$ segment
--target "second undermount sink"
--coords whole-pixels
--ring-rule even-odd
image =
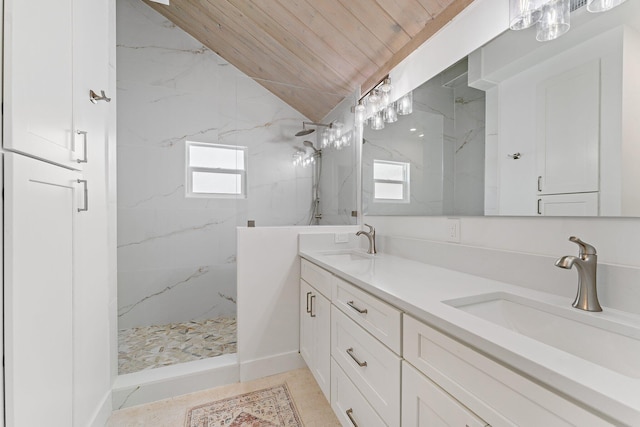
[[[498,292],[451,300],[443,302],[465,312],[543,343],[631,378],[640,378],[640,364],[638,357],[640,353],[640,325],[636,327],[625,323],[620,323],[589,313],[582,313],[570,307],[565,308],[503,292]]]

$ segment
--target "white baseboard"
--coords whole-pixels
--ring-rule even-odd
[[[113,387],[113,406],[115,410],[160,400],[198,391],[239,382],[239,368],[236,354],[230,354],[207,359],[190,362],[128,374],[118,376]]]
[[[110,389],[105,395],[100,405],[97,409],[89,425],[93,427],[104,427],[108,420],[111,415],[113,407],[112,404],[112,393]]]
[[[244,382],[300,368],[307,367],[299,352],[295,351],[294,352],[284,353],[264,358],[240,362],[240,381]]]

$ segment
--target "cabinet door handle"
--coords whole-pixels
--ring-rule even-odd
[[[353,348],[350,348],[346,350],[347,354],[361,367],[365,367],[367,366],[367,362],[366,361],[362,362],[355,356],[353,352]]]
[[[310,316],[312,317],[316,317],[315,311],[314,308],[314,303],[316,296],[317,295],[311,295],[310,302],[311,300],[310,307]]]
[[[358,425],[354,418],[353,417],[353,410],[354,409],[350,408],[346,411],[346,414],[353,425],[354,427],[358,427]]]
[[[366,309],[361,309],[354,305],[354,301],[349,301],[348,300],[347,305],[356,311],[361,314],[365,314],[369,311]]]
[[[88,159],[87,146],[87,131],[77,130],[76,133],[78,135],[82,135],[83,139],[83,158],[81,159],[77,159],[77,163],[87,163]]]
[[[312,293],[313,292],[307,292],[306,295],[306,312],[309,313],[311,312],[309,302],[309,298]]]
[[[542,215],[541,209],[541,205],[542,199],[537,199],[537,214]]]
[[[538,176],[537,183],[537,188],[538,192],[541,192],[542,190],[542,186],[541,182],[542,180],[542,176]]]
[[[82,183],[84,188],[83,190],[84,198],[84,207],[82,208],[77,208],[78,213],[79,212],[88,211],[89,207],[88,197],[88,193],[87,180],[83,180],[77,179],[78,184]]]

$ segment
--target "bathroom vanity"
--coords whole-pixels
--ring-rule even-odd
[[[596,314],[576,310],[562,297],[422,263],[383,253],[373,256],[355,249],[333,251],[301,249],[301,353],[343,426],[415,426],[428,425],[485,426],[640,425],[640,364],[636,360],[640,349],[639,320],[637,316],[610,309]]]

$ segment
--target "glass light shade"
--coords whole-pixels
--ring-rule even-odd
[[[550,41],[559,37],[568,31],[570,27],[570,0],[551,0],[543,7],[543,14],[537,24],[536,35],[536,40],[541,41]]]
[[[392,103],[387,106],[383,111],[383,117],[385,122],[388,123],[393,123],[397,121],[398,119],[397,111],[396,110],[395,103]]]
[[[587,5],[587,10],[590,12],[595,13],[607,11],[625,2],[627,0],[588,0]]]
[[[320,140],[321,146],[322,148],[326,148],[328,146],[329,142],[329,131],[330,130],[326,129],[322,132],[321,137],[321,142]]]
[[[380,109],[383,110],[390,102],[390,92],[380,92],[380,103],[379,101]]]
[[[544,0],[510,0],[509,3],[510,14],[509,19],[509,25],[512,30],[522,30],[530,27],[538,22],[542,15],[542,9],[544,4]]]
[[[381,92],[386,93],[390,92],[392,88],[391,82],[389,78],[385,78],[383,82],[378,88]]]
[[[380,96],[377,90],[373,90],[369,95],[367,99],[367,109],[368,107],[370,113],[372,114],[378,111],[379,111]]]
[[[413,109],[413,105],[412,92],[409,92],[406,94],[397,101],[397,115],[407,115],[412,113]]]
[[[340,139],[341,135],[342,137],[343,124],[339,122],[334,122],[336,123],[333,123],[332,127],[334,134],[334,138],[336,139]]]
[[[371,129],[374,130],[379,130],[384,129],[385,125],[382,113],[383,112],[379,111],[371,118]]]
[[[355,115],[355,120],[357,124],[361,124],[365,121],[366,115],[366,108],[363,104],[361,100],[354,109]]]

